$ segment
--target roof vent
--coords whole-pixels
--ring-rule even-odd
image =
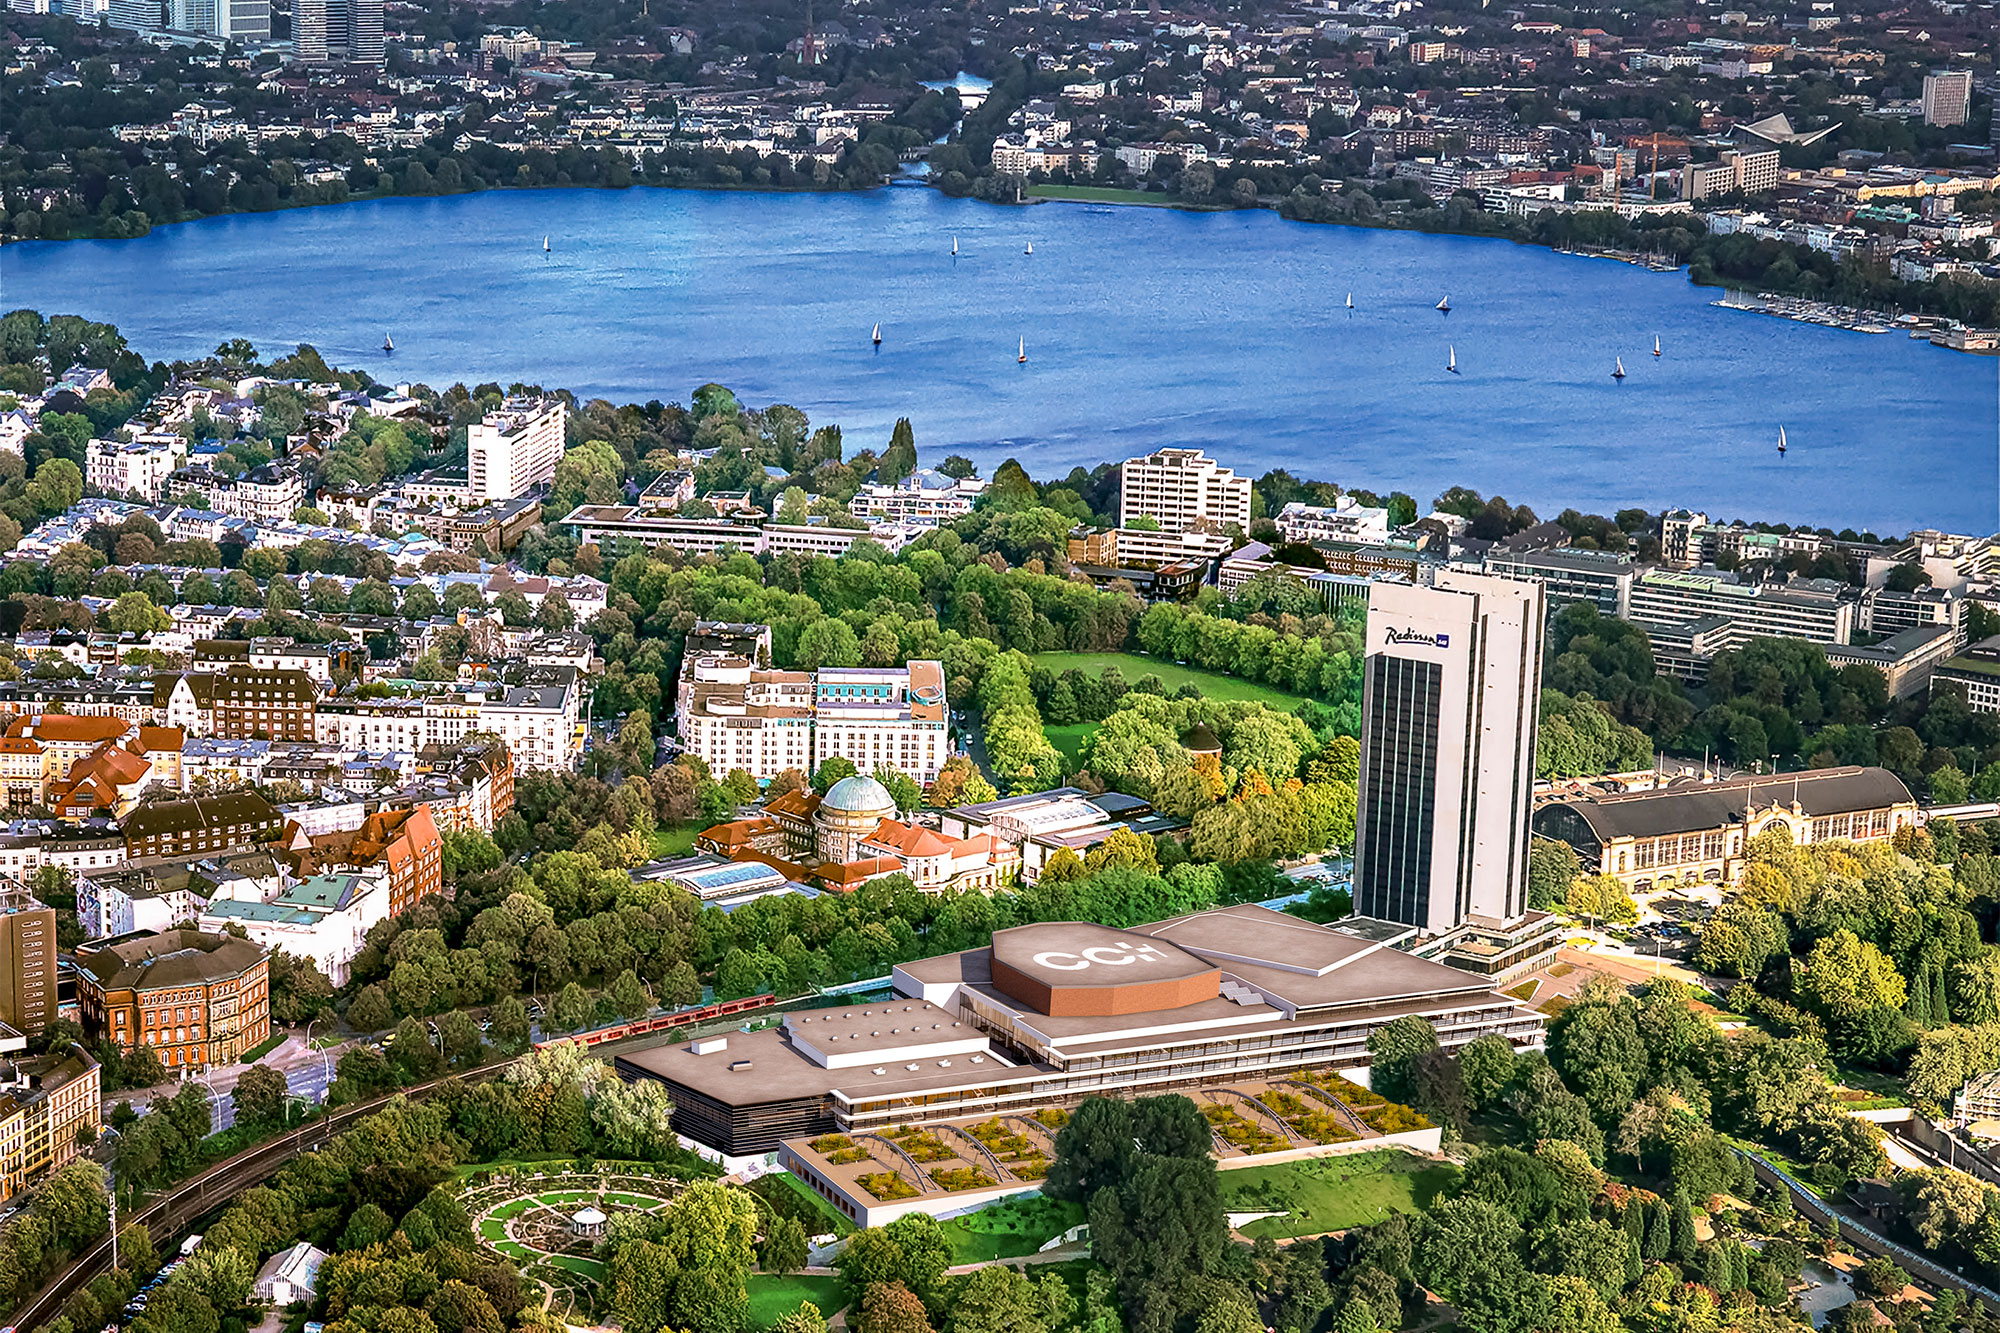
[[[751,1070],[753,1066],[753,1062],[748,1059],[744,1059],[735,1061],[729,1064],[728,1069],[732,1072],[742,1072]]]
[[[871,1071],[876,1076],[881,1076],[885,1074],[886,1070],[882,1067],[876,1067]]]
[[[942,1059],[938,1061],[938,1067],[942,1069],[947,1069],[951,1067],[951,1061],[948,1059]]]
[[[980,1064],[985,1062],[985,1056],[981,1054],[975,1054],[970,1057],[970,1063],[975,1064]]]
[[[910,1072],[916,1072],[920,1070],[920,1065],[916,1063],[910,1063],[906,1065],[906,1070]]]

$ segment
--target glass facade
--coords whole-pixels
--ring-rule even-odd
[[[1438,755],[1441,669],[1437,663],[1379,653],[1368,659],[1365,684],[1366,714],[1364,723],[1361,828],[1354,872],[1355,908],[1359,914],[1416,926],[1428,925],[1435,786]]]

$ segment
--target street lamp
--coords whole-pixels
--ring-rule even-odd
[[[321,1050],[325,1078],[329,1086],[333,1077],[329,1051]],[[312,1028],[318,1020],[315,1018],[307,1023],[306,1038],[309,1051],[313,1049],[311,1037]]]

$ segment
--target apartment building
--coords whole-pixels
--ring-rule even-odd
[[[508,745],[516,770],[574,772],[582,752],[582,712],[585,686],[575,668],[541,668],[531,673],[530,684],[503,687],[483,697],[470,696],[478,702],[478,729],[496,734]]]
[[[1072,564],[1101,568],[1135,568],[1193,562],[1205,573],[1208,562],[1230,551],[1231,539],[1216,531],[1132,528],[1098,529],[1081,526],[1071,530],[1066,543],[1066,555]]]
[[[30,1040],[38,1037],[57,1014],[57,937],[55,909],[39,902],[23,889],[0,891],[0,1023]]]
[[[500,410],[490,413],[468,428],[467,490],[474,505],[515,499],[552,480],[565,447],[566,407],[561,399],[510,398]]]
[[[286,829],[277,843],[276,857],[293,876],[303,879],[335,873],[356,873],[379,877],[384,881],[387,914],[396,916],[426,898],[442,892],[442,839],[428,806],[419,805],[411,809],[386,809],[367,816],[353,829],[311,835],[295,823]]]
[[[979,478],[956,479],[932,470],[921,470],[892,485],[872,483],[863,486],[849,503],[848,509],[857,516],[872,521],[939,524],[968,514],[989,483]]]
[[[223,739],[261,739],[279,741],[312,741],[315,737],[315,711],[320,691],[313,679],[303,671],[238,666],[211,678],[212,722],[210,734]]]
[[[189,928],[116,938],[77,950],[79,1006],[85,1032],[92,1040],[111,1039],[126,1054],[148,1046],[172,1072],[233,1063],[269,1037],[268,961],[264,950],[248,940]]]
[[[252,791],[236,791],[215,795],[143,799],[122,821],[126,859],[204,855],[271,840],[283,830],[283,820],[275,808]]]
[[[1692,201],[1733,193],[1755,194],[1767,192],[1776,188],[1781,178],[1780,152],[1775,149],[1758,150],[1725,150],[1716,161],[1688,164],[1682,168],[1681,199]]]
[[[0,1205],[15,1199],[24,1188],[43,1179],[79,1155],[78,1135],[87,1128],[94,1137],[101,1126],[102,1083],[99,1064],[79,1047],[74,1047],[59,1055],[47,1055],[0,1064]]]
[[[1970,70],[1945,70],[1930,72],[1924,77],[1921,94],[1921,107],[1925,124],[1943,127],[1963,125],[1969,120],[1972,89],[1972,74]]]
[[[1250,519],[1251,480],[1222,467],[1198,449],[1168,448],[1142,458],[1131,459],[1121,464],[1119,527],[1130,528],[1137,519],[1151,520],[1167,531],[1177,532],[1195,529],[1218,531],[1233,524],[1247,531]]]
[[[177,434],[143,435],[128,443],[114,440],[92,439],[86,449],[85,483],[93,490],[120,498],[136,494],[149,503],[157,503],[163,498],[168,478],[187,461],[187,441]]]
[[[1340,541],[1370,543],[1386,542],[1389,534],[1388,510],[1384,507],[1364,506],[1350,496],[1342,496],[1334,506],[1316,506],[1297,501],[1290,502],[1281,509],[1274,522],[1286,541],[1304,543],[1323,541]]]

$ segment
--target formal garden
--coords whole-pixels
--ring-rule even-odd
[[[549,1290],[553,1308],[589,1323],[595,1290],[606,1270],[595,1252],[613,1218],[622,1213],[663,1211],[682,1187],[677,1177],[653,1174],[642,1164],[605,1165],[601,1169],[525,1171],[507,1168],[470,1180],[462,1201],[481,1241]]]

